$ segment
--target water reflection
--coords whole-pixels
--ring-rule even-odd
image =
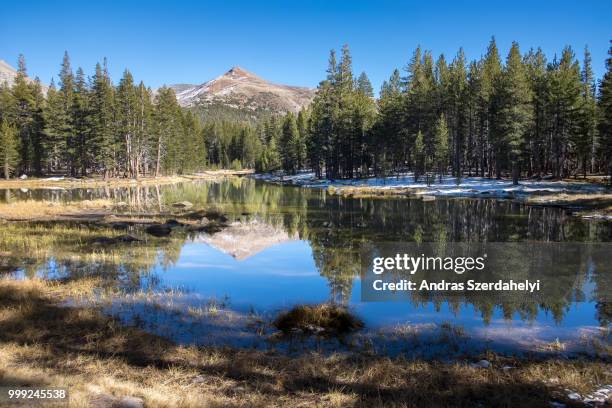
[[[42,223],[6,224],[0,232],[0,251],[3,255],[0,273],[18,269],[28,276],[39,274],[59,278],[102,277],[107,284],[132,293],[146,289],[159,290],[170,287],[181,287],[203,296],[230,296],[235,311],[272,311],[298,303],[330,300],[354,306],[370,326],[380,327],[408,322],[425,323],[451,320],[475,330],[489,326],[495,331],[510,321],[517,331],[524,324],[538,324],[541,329],[555,327],[549,334],[556,337],[561,329],[571,332],[578,328],[610,325],[612,308],[607,300],[612,277],[587,260],[566,280],[559,283],[560,290],[544,298],[532,299],[522,296],[500,298],[493,293],[477,296],[448,297],[415,292],[408,303],[361,303],[360,294],[363,250],[380,251],[379,246],[395,242],[436,243],[469,242],[612,242],[612,223],[576,218],[559,209],[530,207],[506,200],[486,199],[440,199],[433,201],[400,198],[356,199],[327,194],[322,190],[278,186],[249,179],[231,179],[221,182],[200,182],[161,186],[67,190],[1,191],[4,200],[38,199],[65,201],[105,198],[125,203],[125,212],[166,211],[176,202],[189,201],[197,208],[214,208],[230,217],[231,227],[214,234],[177,233],[169,238],[153,238],[135,226],[129,231],[143,240],[137,243],[107,246],[97,244],[95,237],[119,234],[108,227],[94,224]]]

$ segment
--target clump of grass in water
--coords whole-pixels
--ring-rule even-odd
[[[364,323],[357,317],[353,315],[344,307],[331,304],[322,304],[318,305],[299,305],[284,313],[277,317],[273,323],[274,326],[285,334],[289,334],[297,332],[308,333],[318,333],[330,335],[344,335],[358,330],[364,327]]]

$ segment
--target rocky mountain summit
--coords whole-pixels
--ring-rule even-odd
[[[268,111],[273,113],[296,112],[311,102],[314,96],[315,90],[311,88],[274,84],[240,67],[233,67],[224,74],[200,85],[179,84],[170,86],[175,90],[180,105],[184,107],[191,107],[217,105],[221,105],[232,108],[250,111]]]

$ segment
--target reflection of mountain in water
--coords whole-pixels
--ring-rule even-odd
[[[297,236],[291,236],[282,228],[273,226],[256,220],[246,222],[234,222],[227,228],[213,235],[203,235],[193,240],[196,242],[203,242],[210,246],[230,255],[237,260],[244,260],[266,249],[281,243],[296,240]]]

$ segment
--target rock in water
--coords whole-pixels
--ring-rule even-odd
[[[173,207],[177,208],[181,208],[188,209],[194,206],[193,205],[191,202],[187,201],[183,201],[181,202],[177,202],[172,204]]]
[[[155,224],[148,227],[147,227],[145,231],[150,234],[157,237],[162,237],[169,236],[172,230],[171,227],[165,224]]]
[[[172,228],[176,228],[183,227],[186,225],[174,219],[170,219],[166,221],[165,225],[172,229]]]
[[[470,364],[471,367],[474,368],[489,368],[491,364],[488,360],[483,360],[485,359],[478,361],[480,362]]]

